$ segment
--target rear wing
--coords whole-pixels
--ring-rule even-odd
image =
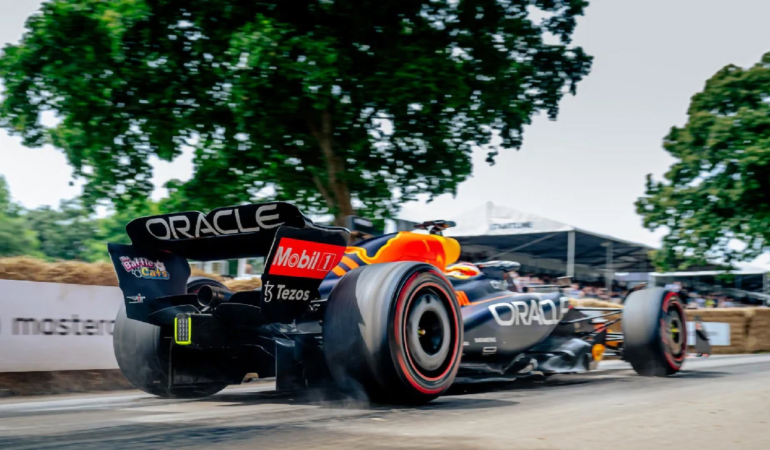
[[[346,228],[316,225],[293,205],[281,201],[216,209],[205,215],[199,212],[186,212],[139,218],[129,223],[126,228],[133,245],[109,244],[108,248],[125,298],[127,314],[129,318],[146,322],[160,324],[155,317],[164,310],[183,308],[187,313],[199,310],[194,301],[186,295],[186,286],[190,274],[189,259],[206,261],[261,256],[266,256],[265,272],[262,277],[264,294],[259,294],[258,302],[261,313],[275,321],[289,321],[303,312],[311,301],[319,298],[318,288],[325,277],[340,261],[351,234]]]
[[[170,252],[188,259],[205,261],[263,256],[268,254],[278,228],[282,226],[301,228],[315,226],[310,219],[304,216],[295,205],[284,202],[267,203],[218,208],[206,214],[196,211],[192,211],[145,217],[133,220],[125,227],[134,247]],[[337,227],[323,227],[332,230],[345,230]]]

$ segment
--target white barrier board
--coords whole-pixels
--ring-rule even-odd
[[[702,322],[710,343],[713,346],[730,346],[730,323]],[[696,340],[695,333],[695,322],[687,322],[688,332],[688,345],[695,345]]]
[[[0,280],[0,372],[13,372],[112,369],[118,368],[112,345],[112,335],[115,317],[123,301],[122,292],[116,287],[89,286],[8,280]]]

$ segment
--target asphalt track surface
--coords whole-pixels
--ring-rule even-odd
[[[0,401],[0,449],[156,449],[167,448],[232,449],[289,448],[314,449],[569,449],[770,449],[770,355],[739,355],[687,360],[686,370],[673,378],[639,378],[622,362],[604,362],[598,371],[585,375],[553,376],[544,381],[524,380],[455,385],[450,394],[419,408],[395,408],[358,404],[329,392],[313,392],[302,395],[277,394],[270,383],[234,387],[206,400],[163,400],[133,391],[98,395],[14,398]]]

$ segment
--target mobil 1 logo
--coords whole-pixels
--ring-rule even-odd
[[[319,287],[326,276],[341,261],[349,235],[348,230],[314,228],[316,227],[298,228],[282,226],[276,233],[272,247],[266,259],[266,263],[262,279],[263,285],[260,305],[263,313],[271,321],[289,323],[309,310],[313,301],[320,298]]]

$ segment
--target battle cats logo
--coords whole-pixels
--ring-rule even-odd
[[[123,256],[125,257],[120,257],[121,263],[125,270],[138,278],[142,278],[156,280],[170,280],[170,273],[165,269],[165,264],[159,261],[152,261],[146,258],[132,258]]]

